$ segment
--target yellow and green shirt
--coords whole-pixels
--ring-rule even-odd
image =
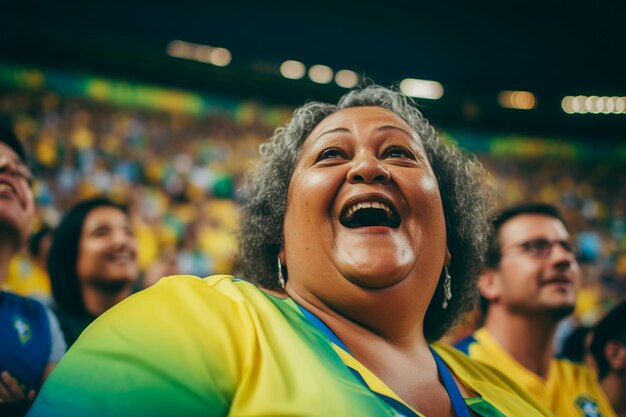
[[[549,372],[545,380],[522,365],[498,344],[487,329],[483,327],[457,345],[458,348],[472,358],[502,370],[536,399],[553,412],[556,417],[617,417],[597,380],[595,373],[587,366],[566,360],[555,359],[551,361]]]
[[[254,285],[228,276],[216,276],[203,279],[187,276],[163,278],[158,284],[130,297],[97,319],[83,334],[48,379],[30,412],[29,416],[181,416],[393,416],[408,415],[398,409],[418,415],[381,381],[353,357],[336,345],[306,318],[293,300],[279,298],[266,293]],[[435,349],[451,371],[476,397],[464,399],[475,415],[484,417],[507,416],[548,416],[546,410],[496,371],[470,360],[452,348],[435,345]],[[392,398],[392,402],[382,400],[382,396]],[[391,405],[395,400],[401,408]]]

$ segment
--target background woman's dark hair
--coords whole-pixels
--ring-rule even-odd
[[[80,315],[87,313],[82,297],[81,287],[77,273],[78,255],[81,234],[86,217],[94,209],[100,207],[114,207],[127,214],[127,208],[106,198],[97,198],[79,202],[67,212],[54,232],[48,256],[48,268],[54,300],[57,308],[68,313]]]
[[[369,86],[362,89],[354,90],[342,97],[337,105],[314,102],[308,103],[296,110],[290,122],[276,129],[272,138],[260,146],[261,159],[255,171],[249,174],[241,191],[245,202],[242,209],[241,236],[241,264],[244,277],[268,288],[277,288],[277,257],[283,238],[283,226],[288,188],[303,142],[318,123],[331,114],[341,109],[363,106],[374,106],[386,108],[405,120],[415,131],[421,139],[439,184],[447,229],[447,244],[452,256],[449,272],[452,277],[452,288],[453,298],[447,310],[442,309],[443,294],[441,278],[429,307],[424,322],[424,334],[428,340],[436,340],[445,333],[462,312],[469,311],[477,298],[476,280],[478,276],[486,248],[486,234],[489,230],[488,215],[492,206],[490,194],[483,184],[483,171],[476,159],[461,152],[456,146],[442,144],[434,130],[422,116],[412,101],[400,93],[378,86]],[[288,280],[288,269],[282,271]]]
[[[596,326],[593,331],[593,338],[589,349],[596,362],[598,370],[598,376],[600,380],[604,379],[611,371],[611,367],[605,354],[605,348],[608,342],[614,341],[626,346],[626,314],[626,301],[623,301],[613,308]]]
[[[26,163],[27,160],[24,148],[20,140],[16,136],[12,130],[4,123],[0,122],[0,142],[4,143],[14,151],[22,161],[22,162]]]
[[[29,237],[28,244],[28,252],[32,257],[37,258],[41,250],[41,244],[43,239],[47,236],[53,233],[53,229],[45,223],[43,226]]]
[[[566,359],[573,362],[584,363],[587,347],[586,342],[587,338],[592,331],[592,328],[587,326],[581,326],[574,329],[564,340],[563,345],[559,354],[559,358]]]

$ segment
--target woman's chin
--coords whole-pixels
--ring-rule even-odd
[[[334,263],[336,267],[344,277],[356,285],[367,288],[375,289],[379,289],[393,286],[402,281],[410,275],[415,266],[415,258],[412,251],[404,251],[399,248],[390,248],[383,245],[377,248],[371,247],[353,247],[351,251],[347,252],[339,251],[335,252]]]
[[[136,281],[136,275],[119,275],[115,276],[109,277],[109,281],[114,282],[128,282],[128,283]]]
[[[375,290],[382,289],[394,286],[403,281],[408,276],[408,272],[406,268],[394,268],[389,266],[381,267],[376,267],[376,265],[369,265],[369,268],[348,268],[341,272],[342,274],[347,280],[356,285],[363,288]]]
[[[107,279],[113,281],[136,281],[139,275],[138,269],[134,266],[127,266],[115,268],[110,268],[107,273],[103,274],[103,279]]]
[[[136,279],[126,275],[115,275],[117,276],[98,277],[90,280],[86,282],[86,284],[102,293],[111,294],[116,294],[122,291],[127,291],[131,287],[135,280]]]

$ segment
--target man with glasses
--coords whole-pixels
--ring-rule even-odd
[[[484,268],[479,284],[485,318],[484,325],[468,338],[460,342],[457,347],[473,358],[493,366],[511,377],[554,412],[555,416],[614,417],[614,413],[599,385],[593,372],[587,366],[553,358],[553,339],[559,321],[573,312],[580,283],[580,271],[576,258],[576,248],[557,208],[547,204],[534,203],[516,206],[503,211],[495,217]]]
[[[53,314],[39,302],[5,291],[0,290],[0,416],[24,415],[41,384],[65,351],[65,343],[57,320]],[[9,260],[21,250],[28,237],[31,222],[34,212],[34,199],[31,186],[33,178],[27,165],[24,150],[20,142],[8,128],[0,125],[0,287],[7,273]]]

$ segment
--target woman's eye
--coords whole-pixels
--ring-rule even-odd
[[[106,236],[109,232],[109,228],[105,227],[101,227],[94,229],[92,233],[93,236]]]
[[[325,150],[319,155],[318,160],[335,159],[343,157],[343,152],[340,150],[335,148],[331,148]]]
[[[395,147],[391,147],[384,152],[384,157],[389,158],[404,158],[415,159],[415,157],[412,152],[402,147],[393,146]]]

